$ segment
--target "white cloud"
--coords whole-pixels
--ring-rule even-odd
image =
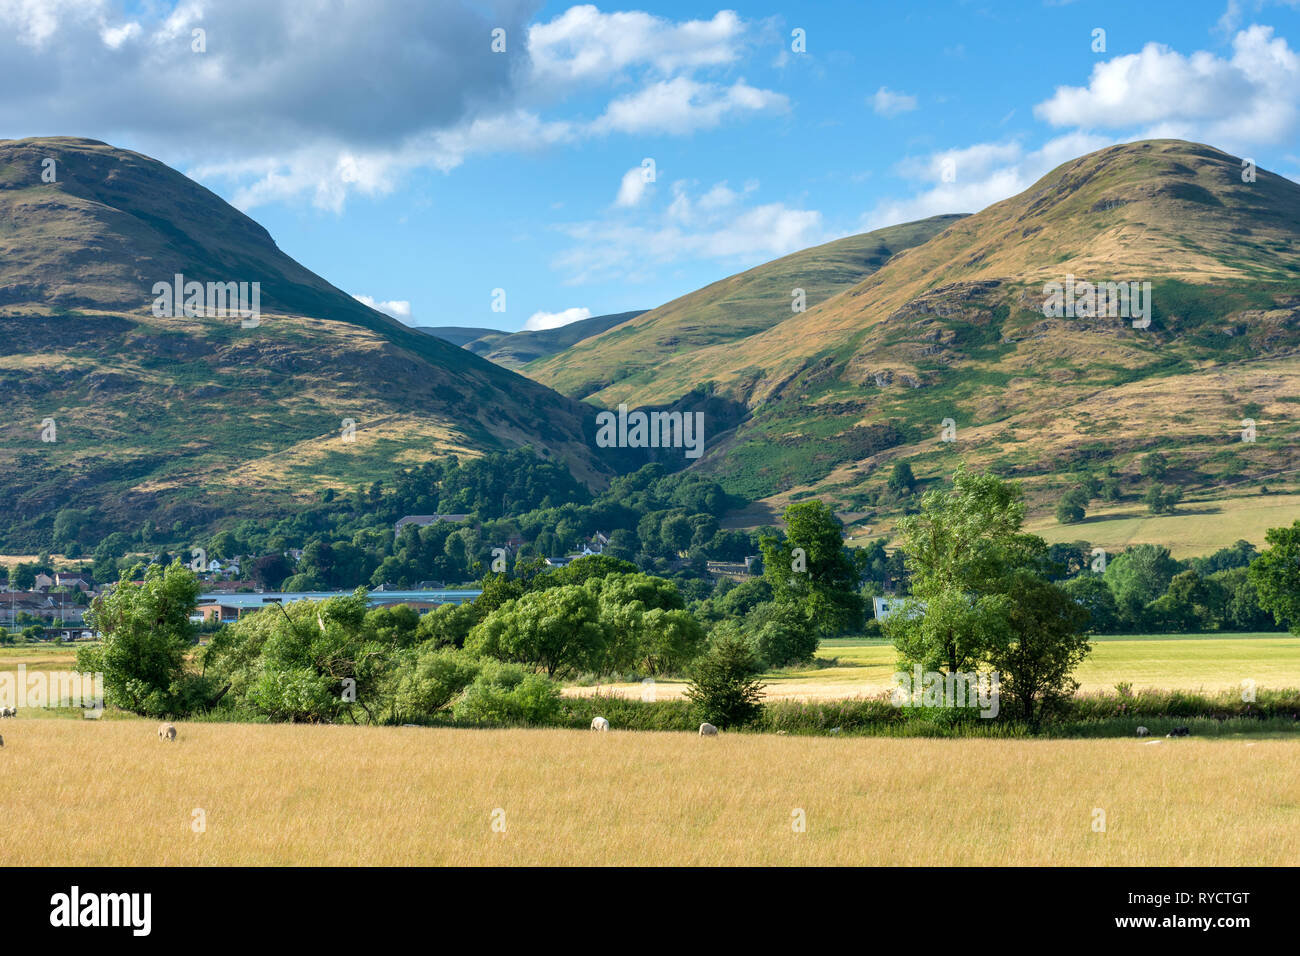
[[[140,24],[135,22],[130,22],[113,28],[106,26],[101,30],[100,36],[105,46],[113,50],[120,48],[125,42],[140,35],[142,31]]]
[[[686,134],[696,130],[717,127],[729,113],[784,111],[789,105],[788,98],[781,94],[749,86],[742,78],[729,87],[699,81],[682,76],[654,83],[633,94],[611,101],[603,115],[591,125],[596,132],[614,131],[633,134],[655,133]]]
[[[1051,98],[1035,107],[1035,115],[1056,126],[1142,130],[1142,136],[1174,136],[1206,141],[1222,147],[1282,143],[1296,133],[1300,94],[1300,57],[1268,26],[1252,25],[1233,36],[1231,58],[1226,59],[1202,50],[1186,56],[1162,44],[1148,43],[1139,53],[1120,56],[1094,66],[1087,87],[1059,87]]]
[[[709,259],[736,266],[754,265],[829,239],[819,211],[794,208],[778,201],[745,208],[742,199],[758,189],[758,183],[747,183],[741,193],[720,182],[696,196],[684,180],[672,184],[670,201],[660,210],[647,209],[632,223],[621,218],[570,223],[559,228],[576,243],[554,259],[553,266],[567,274],[566,284],[579,285],[595,281],[644,281],[662,266],[676,262]]]
[[[890,90],[886,87],[882,86],[870,99],[874,111],[880,116],[891,117],[917,109],[917,98],[913,95]]]
[[[353,294],[353,298],[372,308],[400,321],[405,322],[411,318],[411,305],[409,301],[403,300],[378,301],[369,296]]]
[[[934,185],[908,198],[882,202],[861,218],[860,226],[865,231],[942,214],[977,211],[1023,191],[1048,172],[1065,161],[1115,143],[1113,138],[1078,132],[1074,132],[1051,139],[1037,150],[1025,151],[1019,143],[983,143],[964,148],[941,151],[924,158],[900,163],[899,172]],[[944,160],[952,160],[956,178],[949,183],[942,180]]]
[[[320,208],[341,211],[349,195],[386,195],[413,169],[451,170],[478,154],[553,148],[594,136],[681,134],[714,127],[730,117],[749,117],[787,107],[784,95],[699,73],[730,70],[748,51],[752,26],[727,9],[706,20],[674,20],[639,12],[603,13],[591,5],[573,6],[546,22],[528,23],[538,5],[522,0],[480,0],[472,4],[371,0],[330,5],[330,17],[313,15],[317,1],[185,0],[172,4],[121,5],[117,0],[0,0],[0,128],[29,131],[35,115],[44,127],[132,145],[200,178],[213,177],[244,210],[270,202],[308,201]],[[496,26],[505,29],[511,55],[491,55],[487,38]],[[191,51],[191,29],[206,30],[207,53]],[[365,63],[365,83],[356,82],[357,63]],[[586,116],[578,116],[570,98],[579,101]]]
[[[709,21],[696,20],[677,23],[642,12],[601,13],[594,5],[573,6],[552,21],[528,27],[528,49],[535,81],[574,84],[613,78],[633,67],[644,66],[663,74],[734,63],[746,28],[735,12],[722,10]]]
[[[1243,155],[1258,155],[1259,149],[1291,141],[1300,129],[1300,57],[1270,27],[1253,25],[1236,33],[1228,59],[1202,50],[1186,56],[1159,43],[1149,43],[1138,53],[1115,57],[1093,67],[1087,87],[1060,86],[1049,99],[1035,106],[1034,115],[1056,127],[1075,127],[1030,151],[1018,141],[980,143],[901,162],[896,171],[926,186],[910,197],[882,202],[861,218],[862,229],[872,229],[944,213],[974,212],[1024,190],[1044,174],[1071,159],[1116,143],[1153,138],[1177,138],[1203,142]],[[1231,23],[1241,8],[1231,3],[1222,22]]]
[[[648,188],[651,184],[646,170],[643,166],[639,165],[630,169],[623,175],[615,202],[615,206],[627,208],[639,205],[646,195]]]
[[[534,331],[558,328],[591,317],[591,310],[585,307],[575,307],[553,313],[542,311],[535,312],[524,324],[523,331]]]

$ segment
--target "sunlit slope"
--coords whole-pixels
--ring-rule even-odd
[[[1300,329],[1300,185],[1261,168],[1245,182],[1241,159],[1203,145],[1163,139],[1108,148],[1062,165],[1021,194],[949,224],[929,241],[903,251],[854,286],[745,338],[664,355],[650,372],[625,378],[593,395],[593,401],[656,405],[696,388],[744,405],[748,416],[737,429],[717,429],[700,468],[716,474],[736,490],[783,502],[815,493],[854,510],[878,509],[885,517],[897,504],[881,500],[884,470],[895,458],[907,458],[924,480],[936,478],[964,459],[996,468],[1042,489],[1036,507],[1053,507],[1073,470],[1117,467],[1135,496],[1144,490],[1136,480],[1140,456],[1156,449],[1173,456],[1172,481],[1200,491],[1289,467],[1297,433],[1293,402]],[[1150,327],[1134,329],[1132,316],[1045,318],[1044,284],[1065,281],[1068,274],[1082,280],[1150,283]],[[1259,421],[1257,442],[1241,443],[1242,420]],[[958,440],[940,443],[941,422],[952,418]],[[577,350],[565,375],[583,377]]]
[[[51,523],[62,508],[92,509],[107,528],[217,519],[233,514],[272,514],[327,487],[348,487],[388,477],[396,465],[450,453],[473,455],[526,443],[566,460],[580,478],[599,484],[611,464],[596,454],[591,409],[452,345],[408,328],[362,304],[282,253],[262,227],[206,189],[153,159],[90,140],[53,138],[0,142],[0,386],[6,413],[0,423],[0,522],[14,538]],[[260,282],[262,319],[250,329],[237,317],[155,317],[153,287],[179,273],[192,282]],[[355,423],[355,440],[344,441],[345,419]]]
[[[665,374],[677,359],[689,360],[695,353],[713,346],[725,350],[731,344],[779,324],[792,315],[796,289],[802,290],[807,307],[816,305],[873,273],[899,251],[921,244],[961,216],[941,216],[841,239],[798,252],[719,281],[668,303],[527,368],[528,375],[566,394],[611,404],[634,392],[648,401],[669,402],[690,391],[694,381]]]

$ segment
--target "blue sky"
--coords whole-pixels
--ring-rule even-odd
[[[1300,181],[1300,2],[915,4],[799,3],[573,5],[569,3],[226,0],[222,3],[117,3],[106,0],[0,0],[0,136],[82,135],[139,150],[183,170],[263,223],[284,250],[347,292],[368,298],[410,324],[540,328],[580,316],[652,307],[725,276],[817,242],[942,212],[970,212],[1019,191],[1058,163],[1117,141],[1174,135],[1209,143]],[[505,52],[492,51],[492,30],[504,30]],[[492,311],[495,289],[505,290],[505,312]]]

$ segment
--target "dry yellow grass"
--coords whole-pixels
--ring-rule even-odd
[[[4,723],[5,747],[0,752],[0,865],[449,864],[760,864],[1271,865],[1300,863],[1300,744],[1274,740],[1046,741],[841,739],[735,735],[706,740],[689,734],[505,730],[485,731],[273,725],[181,724],[178,742],[158,741],[153,723],[21,719]],[[1106,832],[1093,832],[1094,809],[1106,811]],[[206,813],[206,832],[191,831],[194,810]],[[793,832],[794,811],[806,812],[807,832]],[[492,832],[492,813],[504,810],[505,833]]]

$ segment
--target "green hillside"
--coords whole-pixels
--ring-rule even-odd
[[[645,310],[636,310],[609,315],[594,316],[553,329],[522,331],[514,333],[490,332],[464,344],[464,347],[496,363],[512,369],[518,369],[529,363],[557,353],[589,338],[644,314]]]
[[[16,547],[50,525],[62,509],[84,509],[105,528],[211,522],[236,514],[268,514],[319,495],[324,488],[347,488],[391,473],[395,466],[450,453],[471,455],[528,443],[567,462],[580,479],[599,485],[611,471],[610,459],[595,454],[593,411],[521,376],[373,311],[283,254],[262,227],[183,175],[145,156],[84,139],[52,138],[0,142],[0,388],[7,412],[0,423],[0,524]],[[261,282],[260,326],[246,329],[237,317],[154,317],[153,286],[178,274],[199,282]],[[57,182],[42,182],[45,159],[55,159]],[[54,442],[41,440],[47,418],[55,422]],[[344,440],[345,418],[355,423],[354,440]]]
[[[1261,169],[1255,182],[1242,182],[1240,159],[1207,146],[1165,139],[1112,147],[1063,164],[1021,194],[948,225],[927,241],[901,252],[851,286],[778,323],[720,342],[709,342],[707,289],[676,302],[678,325],[699,329],[695,346],[651,351],[630,334],[668,306],[534,367],[538,378],[602,406],[667,404],[692,390],[744,405],[743,422],[714,429],[708,453],[695,467],[716,476],[733,490],[779,504],[817,494],[885,529],[909,502],[884,488],[891,462],[907,459],[923,484],[940,479],[962,460],[1025,480],[1036,512],[1050,514],[1076,471],[1115,472],[1122,503],[1135,503],[1153,484],[1138,473],[1143,455],[1161,450],[1171,461],[1167,482],[1195,495],[1231,495],[1233,487],[1294,466],[1300,355],[1300,185]],[[1063,282],[1068,274],[1092,281],[1151,282],[1151,324],[1140,330],[1126,317],[1045,317],[1044,283]],[[769,308],[788,307],[788,277],[768,288]],[[940,441],[941,422],[951,417],[957,427],[956,442]],[[1240,441],[1246,418],[1257,421],[1257,441]]]
[[[646,386],[656,403],[668,403],[691,391],[697,382],[665,378],[664,371],[676,357],[690,355],[700,348],[726,345],[777,325],[792,315],[794,289],[802,289],[809,309],[872,274],[898,252],[924,242],[962,217],[950,214],[848,237],[795,253],[722,280],[652,310],[529,368],[528,375],[566,394],[605,402],[608,395],[621,394],[633,383]],[[617,382],[622,388],[610,389]]]

